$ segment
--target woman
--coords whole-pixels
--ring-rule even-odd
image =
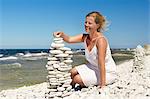
[[[89,62],[88,64],[84,64],[73,68],[70,72],[71,72],[72,83],[71,83],[73,87],[77,82],[81,87],[93,85],[98,85],[101,87],[105,86],[107,84],[111,83],[116,77],[116,66],[114,61],[112,58],[111,53],[107,39],[106,39],[101,31],[102,30],[103,30],[105,23],[105,18],[98,12],[92,12],[86,15],[85,26],[85,31],[89,34],[81,34],[76,36],[70,37],[65,34],[66,33],[60,32],[56,32],[55,31],[54,36],[61,37],[67,42],[70,43],[75,43],[84,42],[85,48],[85,56],[88,62]]]

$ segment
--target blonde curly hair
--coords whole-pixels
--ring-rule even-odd
[[[106,20],[103,15],[96,11],[94,11],[89,13],[85,16],[87,17],[91,16],[94,17],[96,25],[97,24],[99,24],[99,26],[97,30],[99,32],[100,32],[105,29]]]

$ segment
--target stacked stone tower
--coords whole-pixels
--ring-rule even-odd
[[[70,78],[71,73],[70,75],[69,71],[72,67],[71,63],[74,61],[71,59],[73,55],[72,55],[73,53],[70,48],[66,47],[65,46],[63,40],[63,38],[58,37],[54,37],[49,53],[50,53],[48,59],[48,61],[46,67],[48,72],[47,81],[48,87],[47,87],[48,89],[46,93],[46,96],[45,96],[47,99],[60,98],[60,99],[65,97],[71,94],[72,92],[72,86],[70,84],[72,81],[71,76]]]
[[[135,50],[135,53],[133,62],[133,66],[132,71],[135,72],[139,72],[144,69],[144,61],[145,53],[145,49],[141,46],[139,44]]]

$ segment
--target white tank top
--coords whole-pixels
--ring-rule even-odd
[[[92,67],[88,67],[95,70],[98,70],[99,72],[98,63],[98,57],[96,43],[95,44],[91,50],[90,52],[89,52],[86,41],[87,37],[86,36],[84,40],[85,50],[85,56],[87,60],[91,65],[90,66]],[[99,37],[97,37],[96,41],[97,43],[98,38],[104,37],[106,39],[107,43],[106,55],[105,60],[105,65],[106,73],[116,73],[116,65],[111,55],[111,53],[109,45],[107,39],[103,36]]]

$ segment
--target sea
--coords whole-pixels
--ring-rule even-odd
[[[48,74],[47,69],[46,71],[47,58],[49,55],[49,49],[0,49],[0,91],[8,89],[12,89],[24,86],[28,86],[41,83],[47,81],[46,77]],[[73,58],[72,56],[73,64],[71,65],[75,66],[86,63],[87,62],[84,56],[84,49],[73,49]],[[133,57],[129,57],[121,59],[115,56],[114,58],[117,64],[118,63],[121,61],[123,61],[131,58]],[[115,51],[112,53],[117,53],[117,52],[121,53],[119,51]]]

